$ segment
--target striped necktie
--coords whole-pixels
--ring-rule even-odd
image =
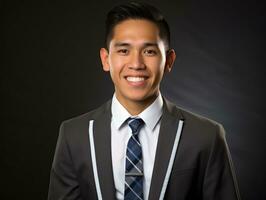
[[[141,128],[144,124],[143,120],[139,118],[129,118],[128,124],[132,131],[132,135],[129,140],[128,142],[126,156],[125,177],[125,183],[124,200],[142,200],[143,198],[143,171],[142,152],[141,145],[139,141],[139,137],[138,134]]]

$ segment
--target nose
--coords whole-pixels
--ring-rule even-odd
[[[140,52],[137,51],[135,52],[131,55],[129,66],[130,69],[139,70],[144,69],[145,67],[145,65],[143,61],[143,58]]]

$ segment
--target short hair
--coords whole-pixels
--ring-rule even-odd
[[[170,29],[168,24],[161,12],[156,8],[155,7],[145,3],[135,2],[131,2],[129,3],[123,4],[116,6],[109,11],[106,18],[105,25],[106,25],[105,30],[105,44],[107,49],[109,49],[109,45],[111,40],[113,36],[113,32],[116,25],[117,25],[125,20],[132,19],[141,19],[148,20],[156,24],[159,30],[159,34],[160,38],[164,41],[167,51],[170,46]]]

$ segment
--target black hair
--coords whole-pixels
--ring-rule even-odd
[[[148,20],[156,24],[159,30],[159,35],[160,37],[164,42],[167,50],[170,46],[170,31],[169,26],[161,12],[156,8],[155,7],[145,3],[135,2],[131,2],[125,4],[119,5],[111,9],[108,13],[106,18],[105,37],[105,43],[107,50],[109,47],[109,43],[113,36],[113,31],[115,26],[125,20],[132,19],[143,19]]]

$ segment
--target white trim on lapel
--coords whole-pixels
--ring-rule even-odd
[[[170,175],[172,170],[173,165],[176,154],[177,149],[178,145],[182,130],[184,121],[183,120],[179,120],[178,128],[177,130],[175,139],[174,144],[171,155],[169,163],[166,174],[163,184],[162,189],[161,191],[159,200],[163,200],[164,198],[164,197],[169,180]]]
[[[97,197],[98,195],[98,200],[102,200],[102,195],[100,187],[98,174],[97,167],[96,158],[95,149],[93,133],[93,126],[94,120],[90,120],[89,123],[89,139],[91,152],[91,156],[93,168],[94,178],[96,187]]]

